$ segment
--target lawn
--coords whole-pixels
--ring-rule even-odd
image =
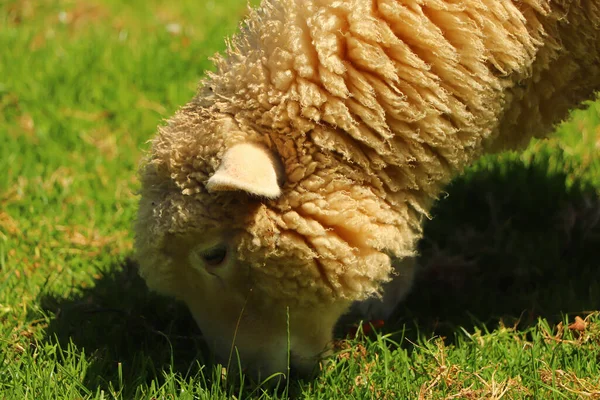
[[[549,141],[533,141],[525,152],[485,157],[451,185],[436,206],[420,247],[422,271],[414,291],[380,333],[339,340],[338,349],[314,380],[290,380],[286,386],[275,391],[270,384],[227,379],[227,371],[213,363],[188,312],[181,305],[148,292],[138,277],[132,257],[132,222],[136,211],[137,165],[158,125],[191,97],[201,76],[210,66],[209,57],[224,47],[224,37],[233,34],[246,11],[246,0],[164,2],[157,0],[2,0],[0,8],[0,399],[55,399],[348,398],[426,399],[483,398],[600,398],[600,314],[600,275],[600,102],[574,113]]]

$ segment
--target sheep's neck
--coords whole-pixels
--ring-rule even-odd
[[[283,0],[263,3],[262,8],[250,16],[248,24],[225,58],[218,59],[218,72],[210,76],[196,100],[200,105],[233,115],[241,129],[275,147],[285,163],[289,186],[309,186],[319,182],[319,174],[337,173],[358,185],[369,188],[381,200],[381,208],[390,207],[406,217],[393,223],[404,232],[403,251],[411,248],[420,231],[409,222],[419,220],[411,214],[425,214],[444,185],[485,151],[521,145],[534,136],[544,135],[579,102],[590,97],[599,86],[600,11],[597,0],[589,0],[579,8],[567,1],[521,0],[447,2],[442,0],[383,0],[369,1]]]

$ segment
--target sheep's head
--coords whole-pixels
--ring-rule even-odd
[[[374,294],[390,273],[390,258],[384,250],[386,240],[395,240],[389,227],[397,218],[393,211],[380,204],[369,187],[354,184],[340,165],[331,168],[332,162],[303,150],[291,151],[274,142],[264,133],[257,133],[244,128],[232,117],[199,111],[193,104],[183,109],[163,128],[154,142],[151,154],[141,170],[142,189],[136,231],[136,246],[141,274],[152,289],[177,297],[187,304],[206,338],[222,362],[235,361],[238,353],[243,365],[263,374],[286,370],[289,350],[292,364],[303,370],[310,370],[331,339],[333,327],[352,301],[362,299]],[[295,172],[299,168],[305,173],[301,176]]]

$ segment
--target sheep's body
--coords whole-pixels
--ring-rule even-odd
[[[413,256],[422,221],[444,184],[482,153],[526,143],[531,136],[543,136],[574,107],[600,89],[600,0],[560,1],[538,0],[361,0],[343,1],[311,0],[271,0],[253,12],[225,58],[217,58],[217,72],[206,79],[195,98],[170,119],[153,143],[152,153],[142,172],[142,195],[136,231],[141,273],[151,288],[184,299],[219,354],[227,355],[236,330],[242,360],[266,371],[284,370],[287,318],[290,322],[292,351],[298,363],[309,365],[331,337],[331,327],[351,302],[373,296],[390,277],[392,260]],[[268,182],[233,183],[216,177],[221,170],[236,171],[236,158],[226,154],[239,143],[250,143],[265,152],[264,165],[271,166],[273,178]],[[205,251],[222,242],[228,252],[226,268],[209,270]],[[400,287],[411,280],[412,269],[398,269]],[[261,163],[240,161],[239,172]]]

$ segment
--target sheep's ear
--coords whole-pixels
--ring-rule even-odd
[[[279,160],[268,150],[263,146],[251,143],[237,144],[226,151],[217,170],[208,181],[206,187],[211,192],[241,190],[253,195],[274,199],[281,194],[280,184],[283,180],[283,169]]]

